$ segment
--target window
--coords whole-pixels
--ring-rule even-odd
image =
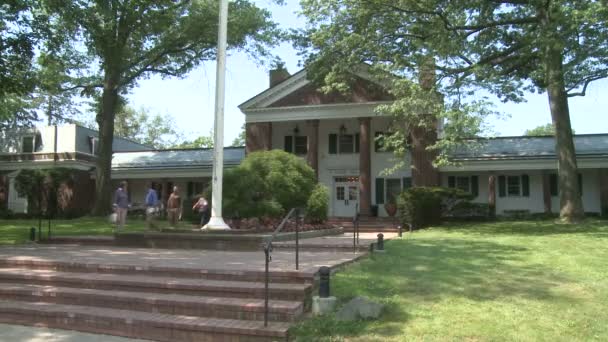
[[[499,197],[503,197],[507,196],[512,197],[519,197],[517,196],[529,197],[529,175],[522,175],[520,176],[498,176],[499,186]]]
[[[507,179],[507,195],[510,196],[519,196],[521,195],[520,186],[521,186],[520,181],[520,176],[508,176]]]
[[[334,134],[329,134],[329,154],[346,154],[359,153],[359,134],[340,134],[342,135]]]
[[[93,136],[89,136],[90,154],[97,155],[99,154],[99,140],[98,138]]]
[[[395,203],[398,196],[402,190],[401,179],[386,179],[386,201],[389,202]]]
[[[448,176],[448,187],[453,188],[457,188],[466,192],[470,193],[475,196],[478,196],[479,192],[479,183],[478,176],[475,175],[471,176]]]
[[[205,184],[202,182],[188,182],[187,185],[187,192],[188,198],[192,198],[200,195],[203,193]]]
[[[294,153],[298,155],[303,155],[307,154],[308,150],[308,143],[307,136],[285,136],[284,145],[284,150],[290,153]]]
[[[401,179],[392,179],[376,178],[375,182],[375,186],[376,204],[383,204],[392,197],[396,199],[399,194],[404,190],[411,188],[412,184],[410,177],[405,177]]]
[[[34,152],[35,141],[35,137],[33,136],[22,137],[22,153],[30,153]]]

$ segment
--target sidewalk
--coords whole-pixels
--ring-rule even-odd
[[[91,334],[65,330],[44,328],[45,327],[35,327],[14,325],[0,324],[0,341],[3,342],[139,342],[145,342],[146,340],[124,338],[106,335]]]

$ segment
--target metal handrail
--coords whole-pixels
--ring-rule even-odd
[[[272,248],[272,243],[278,233],[280,233],[288,221],[291,216],[295,213],[296,221],[296,257],[295,255],[296,270],[300,269],[299,268],[299,220],[298,216],[299,210],[296,208],[292,208],[277,227],[273,233],[267,241],[263,244],[263,248],[265,255],[265,296],[264,323],[264,327],[267,327],[268,323],[268,313],[269,291],[269,262],[273,259],[271,258]]]
[[[353,217],[353,252],[356,253],[358,245],[359,245],[359,211],[358,202],[355,207],[355,213]]]

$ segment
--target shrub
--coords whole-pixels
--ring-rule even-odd
[[[329,206],[329,191],[327,187],[320,183],[318,183],[313,190],[307,202],[306,211],[306,217],[309,222],[314,223],[321,223],[327,220],[327,214]]]
[[[440,223],[443,218],[448,216],[463,205],[463,203],[470,203],[472,195],[461,190],[452,188],[432,187],[415,187],[407,190],[400,194],[398,201],[399,216],[401,223],[405,226],[410,224],[416,229]]]
[[[249,154],[238,167],[227,171],[224,178],[224,209],[226,217],[250,218],[275,217],[280,216],[293,207],[305,207],[316,183],[314,171],[308,166],[304,160],[292,154],[278,150],[256,152]]]

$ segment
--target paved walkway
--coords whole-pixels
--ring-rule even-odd
[[[345,233],[341,235],[317,237],[315,238],[301,239],[300,244],[308,246],[342,247],[353,247],[353,233]],[[359,234],[359,243],[361,247],[367,249],[370,244],[377,242],[377,233],[363,232]],[[398,233],[389,232],[383,233],[385,241],[398,236]],[[283,242],[276,242],[277,245],[292,245],[296,243],[293,241],[287,241]]]
[[[0,341],[3,342],[139,342],[145,342],[146,340],[124,338],[106,335],[93,334],[56,329],[52,329],[41,327],[35,327],[14,325],[0,324]]]

